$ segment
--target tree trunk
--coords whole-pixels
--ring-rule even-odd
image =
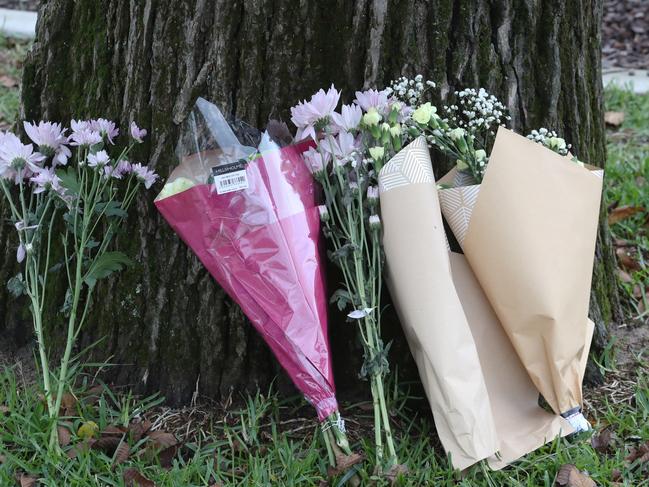
[[[228,113],[262,128],[270,116],[288,118],[288,107],[333,81],[349,101],[358,87],[382,86],[399,75],[420,73],[438,83],[444,98],[458,88],[482,86],[499,96],[509,108],[514,129],[523,132],[544,126],[563,134],[580,158],[601,165],[605,159],[600,62],[600,22],[603,0],[548,1],[500,0],[473,2],[466,0],[367,0],[351,1],[283,0],[179,0],[107,1],[45,0],[41,7],[36,41],[25,65],[22,97],[24,118],[59,120],[101,116],[119,121],[124,128],[131,119],[148,129],[151,137],[135,156],[166,176],[174,162],[174,149],[181,123],[199,94],[217,103]],[[139,199],[127,233],[119,237],[119,246],[140,263],[103,286],[82,340],[85,345],[105,335],[107,340],[94,352],[94,358],[113,356],[112,378],[144,392],[160,390],[173,404],[188,401],[194,392],[215,398],[232,390],[267,385],[278,369],[260,337],[152,206],[153,192]],[[619,318],[619,305],[613,276],[614,258],[606,225],[602,219],[594,278],[591,315],[599,324],[595,348],[601,348],[608,323]],[[352,328],[333,312],[330,327],[339,389],[358,389],[357,372],[362,359]],[[5,294],[0,297],[1,328],[24,340],[17,331],[30,324]],[[388,334],[396,337],[391,360],[409,356],[395,316],[390,316],[385,325]],[[0,277],[7,278],[15,264],[10,246]],[[55,337],[63,319],[52,309],[50,323]],[[1,229],[0,242],[7,248],[8,228]]]

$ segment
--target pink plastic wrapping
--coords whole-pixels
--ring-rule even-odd
[[[266,143],[261,155],[250,157],[245,168],[248,188],[217,195],[213,184],[207,184],[210,174],[207,168],[232,161],[223,156],[227,149],[220,152],[209,150],[184,159],[168,180],[175,180],[175,174],[192,174],[192,185],[199,178],[195,167],[189,171],[182,165],[192,165],[191,158],[199,156],[200,166],[206,169],[203,182],[170,196],[162,192],[154,204],[175,231],[196,254],[211,274],[240,307],[268,344],[292,380],[318,412],[319,419],[323,420],[338,409],[335,392],[327,332],[327,302],[320,252],[320,222],[316,202],[314,181],[300,154],[310,146],[306,144],[281,148]]]

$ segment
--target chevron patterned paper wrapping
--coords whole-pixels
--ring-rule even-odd
[[[439,190],[440,205],[444,216],[455,237],[462,248],[468,231],[473,209],[477,201],[480,189],[480,185],[474,185],[470,176],[454,169],[439,181],[453,186],[445,188]],[[593,166],[585,166],[590,170],[592,174],[602,179],[605,172],[601,169]]]
[[[379,176],[380,200],[388,287],[422,380],[433,414],[438,435],[455,468],[463,469],[481,460],[495,455],[498,449],[498,441],[489,399],[476,348],[460,301],[452,281],[449,257],[428,149],[425,139],[419,138],[404,148],[383,167]]]

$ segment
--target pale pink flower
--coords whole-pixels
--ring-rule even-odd
[[[106,139],[109,143],[114,144],[113,139],[118,136],[119,130],[116,126],[114,122],[103,118],[92,120],[90,122],[90,129],[95,131],[99,133],[101,137]]]
[[[380,112],[387,106],[388,100],[388,95],[385,90],[381,91],[371,89],[362,92],[358,91],[355,93],[356,97],[355,101],[364,111],[368,111],[370,108],[374,108]]]
[[[326,123],[331,116],[339,101],[340,97],[340,92],[336,90],[333,84],[327,92],[321,89],[311,97],[309,102],[304,101],[291,108],[291,120],[298,129],[296,136],[297,141],[309,137],[316,139],[316,134],[315,130],[317,125]]]
[[[31,123],[25,121],[23,125],[28,137],[37,145],[40,152],[47,157],[52,157],[52,166],[67,164],[68,159],[71,155],[71,151],[66,145],[68,142],[68,138],[65,134],[66,129],[62,129],[61,124],[41,121],[37,124]]]
[[[152,170],[151,170],[139,163],[135,163],[137,164],[132,164],[131,168],[132,172],[136,177],[139,181],[143,183],[146,189],[149,189],[155,182],[159,176]]]
[[[133,121],[130,126],[130,133],[132,138],[139,143],[142,143],[144,138],[147,134],[147,130],[139,128],[135,122]]]
[[[25,259],[26,255],[26,250],[25,246],[22,243],[18,246],[17,251],[16,258],[18,263],[20,263]]]
[[[321,221],[325,222],[329,220],[330,216],[327,207],[324,205],[317,206]]]
[[[369,186],[367,189],[367,198],[370,202],[374,203],[378,200],[379,196],[379,190],[377,186]]]
[[[362,118],[362,110],[357,104],[353,104],[351,105],[342,105],[340,114],[336,112],[332,113],[332,119],[340,131],[344,130],[348,132],[357,128]]]
[[[310,170],[313,175],[320,175],[325,171],[328,164],[330,160],[330,154],[326,152],[322,154],[317,150],[313,148],[308,149],[310,150],[305,151],[303,155],[306,163]]]
[[[116,179],[121,179],[127,174],[131,173],[131,163],[126,160],[121,160],[114,166],[108,165],[104,167],[104,175],[107,177],[112,177]]]
[[[380,229],[381,225],[381,221],[379,216],[375,214],[369,217],[369,225],[371,229],[376,230]]]
[[[88,166],[93,167],[100,167],[104,166],[109,163],[110,159],[109,155],[105,150],[101,150],[96,153],[92,154],[88,154],[87,158],[88,162]]]
[[[119,174],[119,176],[113,175],[115,177],[120,178],[131,172],[132,172],[132,166],[130,162],[124,159],[119,161],[115,169],[115,172]]]
[[[69,143],[73,146],[92,146],[98,144],[103,141],[101,134],[94,130],[88,128],[84,128],[78,131],[73,131],[70,137],[71,142]]]
[[[82,120],[77,121],[77,120],[72,119],[70,125],[72,132],[79,132],[83,130],[90,129],[90,121]]]
[[[61,179],[56,174],[54,168],[44,168],[38,172],[38,174],[30,179],[31,182],[37,186],[33,191],[34,195],[40,193],[50,190],[61,193],[63,189],[61,185]]]
[[[396,104],[399,108],[397,122],[402,123],[410,117],[414,111],[414,108],[411,106],[406,104],[394,97],[390,97],[387,104],[385,108],[385,112],[386,116],[390,113]]]
[[[0,144],[0,177],[7,179],[12,179],[17,183],[23,179],[29,177],[34,173],[41,169],[41,164],[45,157],[38,152],[34,152],[34,148],[32,144],[23,144],[18,137],[11,133],[6,133],[2,138]]]
[[[349,162],[356,153],[358,148],[357,140],[350,132],[341,132],[335,137],[329,137],[321,142],[321,145],[325,151],[334,155],[338,160],[346,159],[345,162]]]

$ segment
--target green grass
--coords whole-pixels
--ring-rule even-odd
[[[4,86],[11,85],[11,80],[20,80],[22,66],[22,62],[29,47],[27,42],[9,39],[0,35],[0,130],[6,130],[17,118],[19,107],[19,91],[18,86]]]
[[[326,454],[314,420],[302,420],[302,428],[293,428],[296,413],[305,405],[297,399],[282,402],[273,394],[250,396],[240,409],[233,408],[211,419],[193,439],[184,444],[174,458],[171,468],[163,468],[157,460],[133,453],[127,462],[114,466],[112,456],[91,450],[72,460],[48,453],[45,447],[46,412],[35,388],[18,385],[13,369],[4,369],[0,374],[0,405],[6,406],[9,411],[0,424],[0,454],[6,457],[0,461],[0,486],[14,485],[16,472],[21,471],[38,477],[44,486],[124,486],[123,470],[134,467],[159,486],[247,485],[318,486],[327,479]],[[392,404],[400,457],[406,463],[410,473],[396,484],[406,486],[552,486],[555,475],[561,465],[568,463],[588,472],[599,486],[611,485],[612,471],[619,470],[625,476],[622,485],[633,486],[643,485],[649,473],[649,463],[634,468],[624,461],[631,447],[649,439],[649,382],[640,378],[632,405],[606,405],[596,415],[596,428],[611,427],[615,434],[610,453],[599,453],[590,446],[587,434],[576,438],[559,440],[531,454],[503,471],[492,472],[483,464],[476,465],[463,478],[449,467],[448,460],[439,454],[433,425],[401,400]],[[81,399],[70,418],[75,432],[86,421],[96,421],[101,431],[110,424],[123,425],[135,417],[148,416],[147,410],[156,405],[157,401],[139,402],[128,396],[116,396],[106,392],[97,404],[87,405]],[[367,460],[359,474],[363,485],[388,485],[387,481],[371,477],[373,465]],[[354,445],[356,451],[363,450],[369,459],[373,458],[371,443],[363,439]],[[363,413],[352,407],[354,423],[364,422]],[[131,442],[132,452],[138,451],[139,442]],[[72,445],[82,441],[73,434]]]
[[[613,224],[611,228],[614,238],[627,243],[630,253],[640,265],[640,269],[627,271],[631,278],[630,282],[621,282],[621,288],[626,302],[629,306],[632,317],[646,317],[649,306],[647,295],[649,288],[649,267],[646,261],[649,255],[649,94],[637,95],[625,90],[614,88],[606,90],[606,110],[624,112],[626,118],[620,128],[609,131],[608,147],[608,159],[606,167],[605,186],[606,200],[612,205],[640,207],[644,210],[623,221]]]

